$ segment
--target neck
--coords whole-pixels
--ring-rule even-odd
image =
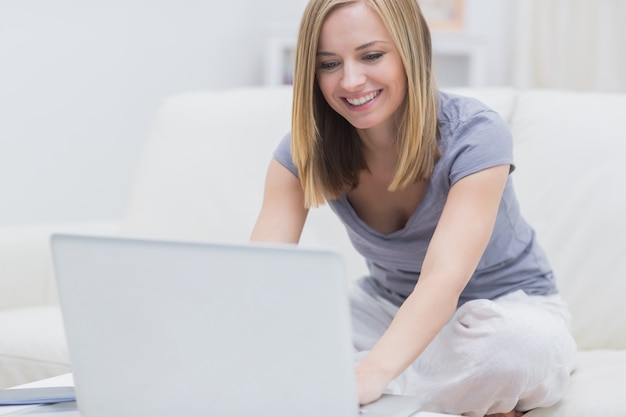
[[[388,136],[382,137],[367,135],[360,135],[362,146],[363,155],[367,167],[367,171],[372,175],[379,178],[388,180],[395,175],[398,158],[398,145],[396,140]]]
[[[356,130],[360,139],[364,157],[368,164],[386,160],[391,161],[394,167],[397,160],[398,150],[397,130],[393,129],[388,126],[381,126],[374,128]]]

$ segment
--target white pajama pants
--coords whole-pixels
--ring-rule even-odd
[[[521,290],[494,300],[473,300],[460,307],[446,325],[414,363],[401,375],[389,385],[387,392],[398,394],[414,395],[422,399],[425,411],[459,414],[472,417],[481,417],[488,414],[503,413],[513,410],[526,411],[534,408],[551,406],[561,398],[566,388],[576,360],[576,346],[569,330],[569,311],[559,295],[541,296],[529,296]],[[351,296],[353,335],[357,363],[368,353],[390,324],[398,308],[385,299],[368,294],[356,285]]]

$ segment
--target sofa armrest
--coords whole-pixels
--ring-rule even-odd
[[[119,225],[117,221],[90,222],[54,224],[4,226],[0,227],[0,311],[15,308],[52,304],[58,302],[50,248],[50,236],[54,233],[115,234],[119,232]]]

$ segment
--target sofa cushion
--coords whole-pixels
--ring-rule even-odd
[[[511,124],[515,143],[515,156],[517,168],[513,175],[523,214],[535,228],[539,239],[553,265],[561,292],[572,310],[574,335],[581,349],[607,348],[626,349],[626,313],[623,308],[623,298],[626,291],[626,257],[623,252],[626,247],[626,195],[623,191],[626,183],[626,171],[623,167],[623,156],[626,151],[626,95],[553,91],[528,91],[520,93]]]
[[[544,409],[537,409],[525,414],[525,417],[588,417],[592,416],[613,417],[623,417],[626,413],[626,396],[624,396],[624,377],[626,373],[626,351],[617,351],[598,350],[594,351],[581,351],[578,356],[579,360],[578,367],[573,373],[570,385],[563,399],[552,407]]]
[[[0,389],[13,386],[70,372],[69,361],[61,312],[59,306],[42,306],[28,308],[0,311],[0,356]]]
[[[273,151],[279,141],[290,129],[291,99],[291,87],[273,89],[247,88],[225,91],[183,93],[164,100],[157,114],[153,129],[143,148],[131,193],[131,198],[121,227],[124,234],[174,238],[207,239],[234,241],[247,240],[261,203],[265,173]]]
[[[55,304],[59,302],[50,249],[50,236],[54,233],[115,234],[119,233],[119,222],[109,221],[96,221],[91,222],[51,223],[20,225],[6,225],[0,226],[0,310],[7,310],[28,307]]]
[[[52,268],[52,260],[48,249],[51,230],[36,225],[19,225],[17,226],[3,226],[0,230],[0,310],[6,310],[30,306],[55,303],[58,299]]]

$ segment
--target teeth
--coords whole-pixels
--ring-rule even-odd
[[[375,98],[379,93],[378,91],[369,94],[363,97],[356,99],[346,99],[349,104],[353,106],[360,106],[365,104],[369,102]]]

